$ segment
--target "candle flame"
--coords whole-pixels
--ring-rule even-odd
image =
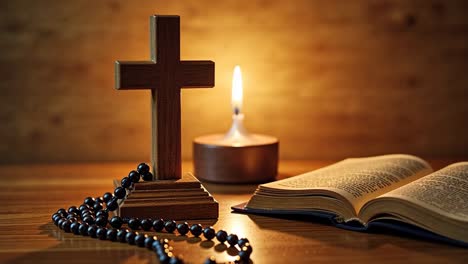
[[[241,111],[242,104],[243,98],[243,91],[242,76],[240,66],[236,65],[234,69],[232,83],[232,96],[231,103],[233,108],[234,114],[238,115]]]

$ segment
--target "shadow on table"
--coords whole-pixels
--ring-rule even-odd
[[[125,243],[102,241],[94,238],[79,236],[64,232],[51,223],[40,226],[41,233],[57,239],[58,244],[54,246],[42,250],[24,254],[16,258],[9,259],[8,263],[18,264],[23,263],[102,263],[100,264],[110,263],[114,264],[119,263],[140,263],[155,264],[159,263],[154,252],[145,248],[140,248],[136,246],[130,246]],[[146,233],[153,234],[163,239],[166,238],[172,241],[172,245],[182,242],[193,244],[206,249],[210,248],[218,253],[225,253],[231,256],[237,256],[238,252],[237,248],[233,247],[229,247],[224,244],[217,244],[213,241],[203,240],[201,238],[176,235],[172,234],[151,232],[144,232]],[[251,260],[249,263],[254,264]]]
[[[419,251],[427,253],[430,247],[436,248],[447,247],[447,249],[460,249],[458,247],[435,241],[427,241],[411,235],[393,230],[383,229],[379,229],[378,233],[372,232],[357,232],[338,228],[332,225],[329,220],[312,216],[299,215],[295,216],[278,215],[268,216],[249,214],[248,217],[261,229],[273,230],[278,232],[282,232],[313,240],[317,240],[328,245],[339,248],[350,248],[354,250],[368,250],[390,244],[394,246],[406,249],[410,248],[414,251]],[[271,219],[277,219],[274,221]]]

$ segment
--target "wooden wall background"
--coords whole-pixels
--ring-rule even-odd
[[[420,0],[293,1],[239,0],[219,1],[200,0],[194,1],[141,0],[125,1],[107,0],[53,1],[7,0],[0,3],[0,162],[51,162],[74,161],[149,160],[149,91],[115,91],[113,81],[113,60],[140,60],[149,58],[148,32],[149,14],[181,14],[183,59],[210,59],[216,61],[216,89],[183,90],[183,157],[191,158],[191,141],[194,137],[210,133],[227,131],[230,124],[230,84],[234,64],[241,65],[244,75],[246,124],[249,130],[278,136],[281,141],[281,159],[331,158],[399,152],[419,154],[425,157],[468,157],[468,2]]]

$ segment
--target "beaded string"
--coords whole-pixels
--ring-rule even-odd
[[[137,165],[137,170],[131,170],[127,177],[122,178],[121,185],[115,189],[113,194],[109,192],[104,193],[102,197],[95,198],[91,197],[85,198],[83,203],[79,207],[71,206],[66,211],[63,207],[52,215],[52,220],[54,224],[67,233],[116,242],[126,243],[140,247],[145,247],[155,252],[157,257],[162,264],[175,264],[184,263],[182,258],[173,254],[173,249],[169,244],[169,239],[160,239],[156,236],[152,236],[144,233],[137,232],[140,228],[144,231],[151,231],[173,233],[177,231],[180,235],[184,236],[189,233],[195,237],[200,237],[202,234],[208,240],[212,240],[216,237],[219,242],[223,243],[227,242],[232,247],[238,247],[238,254],[234,263],[249,263],[250,256],[252,252],[252,246],[247,238],[241,238],[240,240],[236,234],[229,234],[223,230],[215,231],[214,227],[208,226],[203,228],[201,224],[192,224],[190,227],[187,222],[179,223],[173,220],[154,219],[122,218],[118,216],[113,216],[109,221],[109,212],[115,211],[131,191],[135,183],[139,182],[141,177],[144,181],[151,181],[153,176],[148,165],[144,163]],[[211,256],[205,260],[204,264],[212,264],[216,263],[215,257]],[[129,229],[123,228],[126,225]]]

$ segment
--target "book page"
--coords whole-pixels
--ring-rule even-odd
[[[381,196],[383,197],[396,197],[406,199],[444,215],[450,216],[463,221],[468,222],[468,161],[451,165],[420,179],[400,188]]]
[[[287,190],[292,192],[302,190],[320,189],[335,192],[347,199],[354,207],[357,213],[365,202],[384,193],[388,192],[432,172],[430,165],[426,162],[418,157],[407,155],[387,155],[375,157],[348,159],[327,167],[297,176],[282,180],[262,185],[259,188]]]

